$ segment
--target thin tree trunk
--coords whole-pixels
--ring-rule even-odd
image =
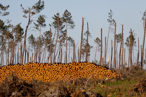
[[[115,21],[115,25],[114,38],[114,66],[116,70],[116,23]]]
[[[78,61],[79,63],[79,56],[80,52],[79,51],[80,51],[78,47]]]
[[[82,16],[82,26],[81,37],[80,50],[79,58],[79,62],[81,62],[81,55],[82,45],[83,35],[84,23],[84,18]]]
[[[21,42],[20,49],[20,61],[22,65],[22,44]]]
[[[132,65],[132,37],[130,37],[130,43],[129,41],[130,46],[129,44],[130,48],[129,50],[130,50],[129,54],[130,52],[130,69]],[[132,35],[132,28],[130,32],[131,34],[130,36],[132,36]]]
[[[29,10],[29,16],[27,25],[25,31],[24,39],[23,50],[21,60],[21,64],[23,64],[23,60],[24,52],[26,48],[26,43],[27,31],[31,21],[30,20],[30,7]]]
[[[119,70],[120,70],[121,58],[121,49],[123,41],[123,24],[122,26],[122,33],[120,46],[119,55]]]
[[[15,60],[14,64],[16,64],[16,53],[14,56]]]
[[[1,52],[1,65],[3,65],[3,49]]]
[[[69,51],[68,58],[68,62],[70,62],[70,44],[69,46]]]
[[[137,66],[139,66],[139,36],[138,38],[138,48],[137,59]]]
[[[32,54],[32,58],[31,62],[33,63],[33,52]]]
[[[66,24],[66,46],[65,59],[65,63],[67,63],[67,22]]]
[[[94,59],[94,63],[96,61],[96,57],[97,51],[97,44],[96,46],[95,54]]]
[[[9,56],[10,52],[9,51],[9,47],[8,50],[8,61],[7,59],[9,65]],[[18,48],[18,50],[19,50],[19,49]]]
[[[88,53],[89,55],[88,49],[89,51],[88,42],[88,38],[89,30],[88,21],[87,23],[87,34],[86,47],[86,55],[85,62],[88,62]]]
[[[126,52],[124,47],[124,67],[125,65],[125,52]]]
[[[17,63],[21,63],[19,61],[19,45],[18,47],[17,58]]]
[[[145,20],[145,24],[144,31],[143,42],[141,54],[141,69],[143,69],[143,55],[144,49],[145,39],[146,27],[146,18]]]
[[[122,30],[122,34],[123,32],[122,37],[122,68],[123,66],[123,57],[124,45],[124,37],[123,28]]]
[[[38,53],[39,53],[38,56],[39,63],[40,63],[41,57],[41,50],[40,52],[41,48],[40,40],[41,32],[41,25],[40,28],[40,33],[39,37],[38,50],[39,50]]]
[[[101,49],[100,60],[100,64],[101,66],[102,58],[102,27],[101,30]]]
[[[62,64],[62,47],[61,50],[61,54],[60,61]]]
[[[75,43],[73,39],[73,61],[71,62],[75,62]]]
[[[57,30],[57,36],[55,45],[54,54],[53,63],[55,63],[55,55],[57,43],[59,32],[60,27],[59,24],[59,19],[58,22],[58,26],[59,26]]]
[[[111,61],[110,68],[112,68],[112,64],[113,52],[113,41],[111,39]]]
[[[50,27],[50,34],[49,32],[50,40],[50,63],[52,63],[52,39],[51,32],[52,34],[51,29]]]
[[[105,47],[104,58],[104,65],[106,65],[106,36],[105,38]]]
[[[108,48],[109,35],[111,28],[111,24],[110,24],[108,32],[107,40],[105,48],[105,58],[106,60],[106,56]]]

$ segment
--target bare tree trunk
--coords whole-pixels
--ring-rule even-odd
[[[61,50],[61,54],[60,61],[62,64],[62,47]]]
[[[22,59],[22,44],[21,42],[20,49],[20,60],[21,64],[23,64]]]
[[[130,46],[129,52],[130,50],[129,54],[130,54],[129,58],[130,56],[130,69],[132,65],[132,37],[130,37],[129,45],[130,43],[129,47]],[[131,34],[130,36],[132,36],[132,35],[132,28],[130,32]]]
[[[75,43],[73,39],[73,61],[71,62],[75,62]]]
[[[101,30],[101,49],[100,60],[100,64],[101,66],[102,58],[102,27]]]
[[[114,66],[116,70],[116,23],[115,21],[115,25],[114,38]]]
[[[26,62],[26,58],[27,50],[25,48],[25,54],[24,65]]]
[[[69,51],[68,58],[68,62],[70,62],[70,44],[69,46]]]
[[[9,51],[9,47],[8,50],[8,61],[7,59],[9,65],[9,56],[10,52]],[[19,50],[19,49],[18,48],[18,50]]]
[[[110,68],[112,68],[112,64],[113,52],[113,41],[111,39],[111,61]]]
[[[33,64],[33,52],[32,54],[32,60],[30,60]]]
[[[139,66],[139,36],[138,38],[138,48],[137,59],[137,66]]]
[[[143,69],[143,55],[144,49],[145,39],[146,27],[146,18],[145,20],[145,24],[144,31],[143,42],[141,54],[141,69]]]
[[[105,50],[104,55],[105,53],[104,58],[104,66],[106,63],[106,36],[105,38]]]
[[[145,50],[145,61],[146,59],[146,48]]]
[[[124,37],[123,28],[122,30],[122,34],[123,32],[122,37],[122,68],[123,66],[123,57],[124,45]]]
[[[65,63],[67,63],[67,22],[66,24],[66,46],[65,59]]]
[[[52,39],[51,32],[52,34],[51,29],[50,27],[50,34],[49,32],[50,40],[50,63],[52,63]]]
[[[13,38],[13,43],[10,45],[14,45],[12,47],[12,51],[11,60],[11,64],[14,64],[14,50],[16,45],[15,44],[15,40]],[[11,33],[13,36],[13,26],[12,24],[12,29]]]
[[[57,30],[57,34],[55,46],[54,53],[53,63],[55,63],[55,55],[57,43],[59,32],[60,26],[59,25],[59,21],[58,19],[58,24],[59,28]]]
[[[3,49],[1,52],[1,65],[3,65]]]
[[[79,62],[81,62],[81,55],[82,45],[83,35],[84,23],[84,18],[82,16],[82,26],[81,37],[80,50],[79,58]]]
[[[26,48],[26,41],[27,31],[31,21],[30,20],[30,7],[29,10],[29,17],[27,25],[25,31],[24,39],[23,50],[21,60],[21,64],[23,64],[23,60],[24,52]]]
[[[18,47],[17,58],[17,63],[21,63],[19,61],[19,45]]]
[[[75,62],[75,44],[73,39],[73,58],[72,62]]]
[[[78,61],[79,63],[79,56],[80,52],[79,51],[80,51],[78,47]]]
[[[111,24],[110,24],[108,32],[107,40],[105,48],[105,58],[106,60],[106,56],[108,48],[109,35],[111,28]],[[111,60],[111,62],[112,62],[112,61]]]
[[[87,23],[87,34],[86,47],[86,55],[85,62],[88,62],[88,53],[89,55],[88,49],[89,51],[88,42],[88,36],[89,32],[88,21]]]
[[[125,65],[125,52],[126,52],[124,47],[124,67]]]
[[[38,50],[38,54],[39,52],[38,57],[39,62],[40,64],[41,56],[41,50],[40,52],[41,48],[40,40],[41,32],[41,25],[40,27],[40,33],[39,37]]]
[[[14,64],[16,64],[16,53],[14,56],[15,60]]]
[[[96,57],[97,51],[97,44],[96,46],[95,54],[94,59],[94,63],[96,61]]]
[[[119,70],[120,70],[121,58],[121,49],[123,41],[123,24],[122,26],[122,34],[120,46],[119,55]]]

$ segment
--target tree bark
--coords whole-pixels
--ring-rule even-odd
[[[122,26],[122,31],[121,40],[119,53],[119,70],[120,70],[121,58],[121,49],[123,41],[123,24]]]
[[[79,62],[81,62],[81,55],[82,45],[83,35],[84,23],[84,18],[82,16],[82,26],[81,37],[80,50],[79,58]]]
[[[88,52],[89,54],[88,49],[89,49],[88,44],[88,36],[89,32],[88,21],[87,23],[87,34],[86,47],[86,55],[85,62],[88,62]]]
[[[143,55],[144,49],[145,39],[146,27],[146,18],[145,20],[145,24],[144,31],[143,42],[141,54],[141,69],[143,69]]]
[[[104,58],[104,65],[106,65],[106,36],[105,38],[105,47]]]
[[[101,30],[101,49],[100,60],[100,66],[102,62],[102,27]]]
[[[116,70],[116,23],[115,21],[115,25],[114,38],[114,66]]]
[[[75,43],[73,39],[73,62],[75,62]]]
[[[112,68],[112,64],[113,52],[113,41],[111,39],[111,61],[110,68]]]
[[[66,46],[65,59],[65,63],[67,63],[67,22],[66,24]]]
[[[55,45],[54,54],[53,63],[55,63],[55,55],[57,43],[59,32],[60,27],[59,24],[59,19],[58,22],[58,26],[59,26],[57,30],[56,42]]]
[[[52,63],[52,40],[51,31],[51,27],[50,30],[50,34],[49,32],[50,40],[50,63]]]
[[[130,69],[132,65],[132,45],[133,47],[132,42],[132,37],[130,37],[130,43],[129,41],[130,46],[129,44],[130,48],[129,51],[130,49],[129,55],[130,53],[129,59],[130,57]],[[132,36],[132,35],[132,28],[130,32],[131,34],[130,36]]]
[[[23,50],[21,60],[21,64],[23,64],[23,60],[24,52],[26,49],[26,43],[27,31],[30,24],[30,7],[29,9],[29,16],[27,25],[25,31],[24,39]]]
[[[137,59],[137,66],[139,66],[139,36],[138,38],[138,48]]]

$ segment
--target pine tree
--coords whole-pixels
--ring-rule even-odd
[[[20,5],[24,14],[23,16],[24,18],[28,18],[28,20],[25,30],[24,41],[23,45],[23,49],[21,61],[21,64],[23,64],[24,51],[26,50],[26,40],[28,28],[30,25],[32,21],[32,16],[36,15],[38,13],[44,9],[44,1],[39,0],[38,2],[33,5],[33,6],[26,9],[21,5],[23,4]],[[28,16],[27,17],[27,15],[28,15]]]
[[[65,63],[67,63],[67,32],[68,26],[72,28],[74,28],[75,24],[74,26],[74,21],[72,19],[71,13],[67,10],[65,10],[62,18],[63,18],[63,22],[65,22],[66,26],[66,32],[65,30],[66,34],[66,46],[65,59]]]

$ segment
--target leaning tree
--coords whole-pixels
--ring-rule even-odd
[[[31,7],[29,7],[25,9],[22,5],[23,4],[20,5],[24,14],[23,16],[24,18],[28,18],[27,25],[26,25],[24,38],[23,49],[21,60],[21,64],[23,64],[24,51],[26,50],[26,40],[28,28],[32,22],[32,16],[36,15],[36,14],[40,13],[40,10],[41,12],[44,8],[44,1],[42,1],[40,0]]]

